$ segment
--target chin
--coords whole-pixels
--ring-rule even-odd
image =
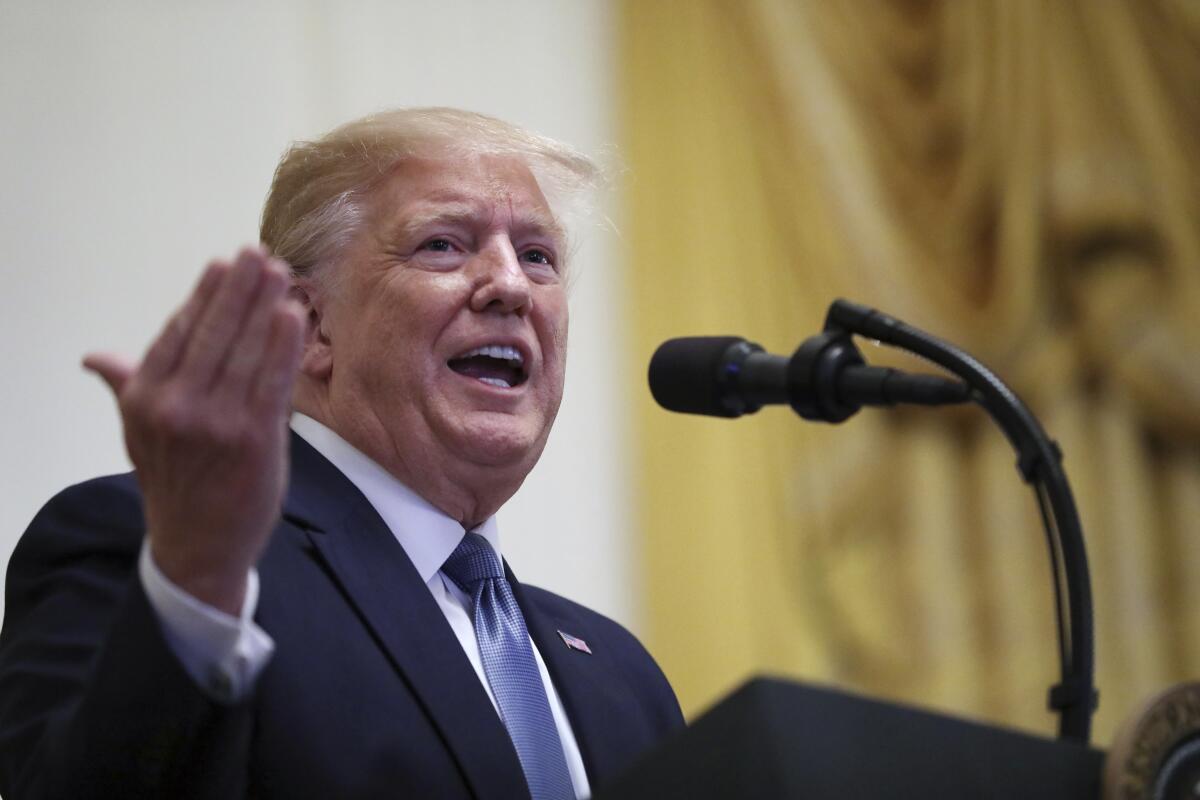
[[[524,465],[526,472],[531,469],[538,459],[544,447],[546,437],[541,434],[540,426],[535,432],[531,426],[507,419],[502,421],[486,420],[470,425],[460,432],[459,450],[472,462],[494,467],[516,467]]]

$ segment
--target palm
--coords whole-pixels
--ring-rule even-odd
[[[147,528],[155,561],[169,578],[200,599],[232,612],[240,609],[246,572],[257,561],[278,515],[287,475],[286,422],[291,386],[298,367],[303,319],[299,305],[285,297],[289,282],[286,266],[256,249],[242,250],[235,263],[213,262],[186,303],[170,320],[136,368],[108,356],[90,356],[84,363],[103,377],[118,397],[127,445],[144,497]]]

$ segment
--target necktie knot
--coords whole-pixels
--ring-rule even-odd
[[[468,531],[462,540],[443,565],[442,571],[467,594],[473,594],[478,583],[488,579],[503,578],[503,571],[499,560],[494,550],[480,534]]]

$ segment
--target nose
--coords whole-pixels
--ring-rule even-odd
[[[492,311],[506,314],[513,313],[522,316],[528,313],[532,306],[532,295],[529,277],[524,270],[510,241],[506,237],[492,242],[475,257],[476,271],[471,299],[471,310],[478,312]]]

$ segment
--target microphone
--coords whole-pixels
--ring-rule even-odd
[[[887,406],[898,404],[941,405],[967,402],[972,399],[970,388],[963,382],[932,375],[910,374],[890,368],[867,366],[848,335],[839,331],[828,331],[806,340],[791,357],[768,354],[758,345],[737,337],[690,337],[671,339],[659,346],[649,363],[650,390],[660,406],[672,411],[731,418],[758,411],[763,405],[788,404],[804,419],[839,423],[859,410],[862,405]]]
[[[1049,546],[1053,574],[1061,681],[1050,689],[1049,706],[1060,715],[1059,738],[1087,744],[1097,697],[1094,687],[1094,640],[1091,590],[1083,532],[1058,449],[1025,404],[998,376],[968,353],[921,330],[874,309],[839,299],[829,306],[823,332],[804,341],[790,358],[768,354],[758,345],[737,337],[700,337],[668,340],[657,349],[649,365],[649,384],[656,401],[668,410],[732,418],[757,411],[764,404],[788,404],[805,419],[840,423],[865,405],[977,403],[992,417],[1017,452],[1017,468],[1023,480],[1034,488]],[[866,366],[851,336],[864,336],[927,359],[961,380]],[[1200,746],[1168,756],[1185,765],[1164,780],[1173,781],[1200,762]]]

